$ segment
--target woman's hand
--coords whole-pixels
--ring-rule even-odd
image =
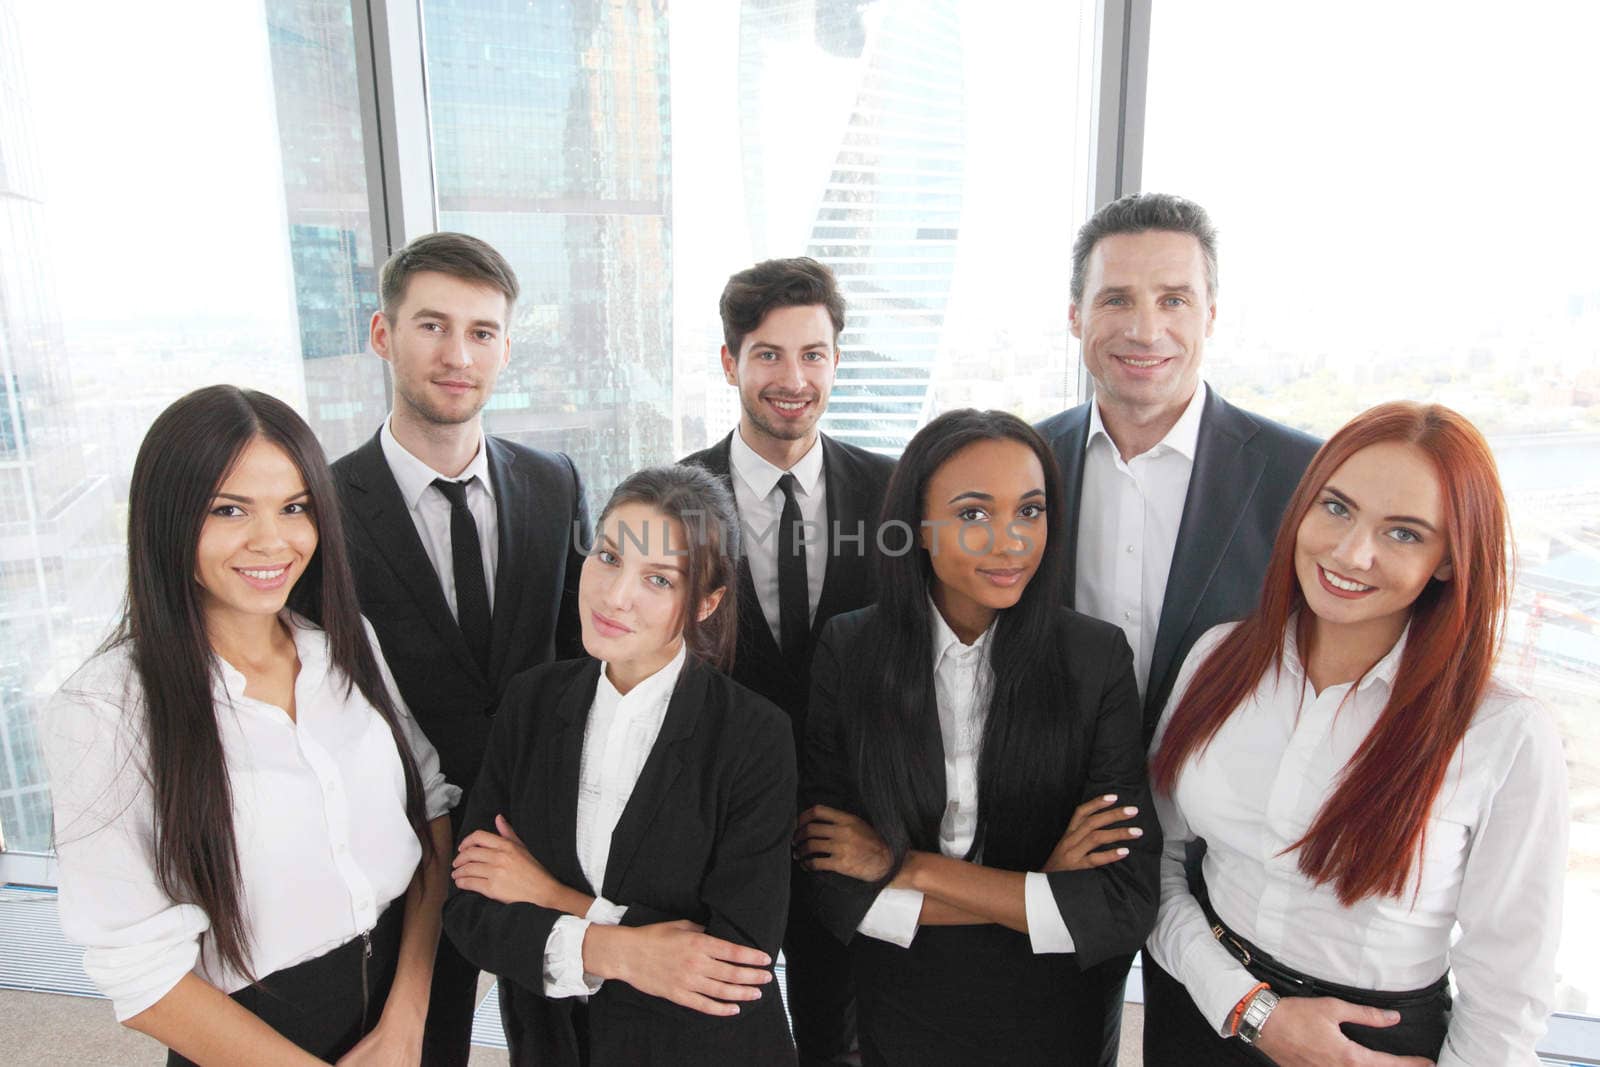
[[[595,923],[588,926],[583,945],[583,970],[600,977],[622,980],[638,990],[711,1016],[737,1016],[740,1002],[760,999],[762,986],[772,981],[771,958],[762,951],[705,934],[701,926],[685,919],[633,928]]]
[[[893,866],[893,855],[881,837],[869,823],[851,814],[823,805],[814,805],[799,816],[793,839],[794,855],[808,871],[832,871],[864,882],[877,882],[887,877]]]
[[[1137,827],[1113,827],[1115,823],[1124,821],[1137,814],[1138,808],[1131,806],[1116,806],[1117,796],[1104,794],[1086,801],[1076,809],[1063,836],[1052,851],[1043,868],[1045,872],[1092,869],[1123,859],[1128,855],[1128,848],[1096,850],[1107,844],[1140,838],[1144,831]]]
[[[386,1016],[347,1053],[336,1062],[341,1067],[414,1067],[421,1062],[422,1052],[423,1020],[418,1019],[412,1024],[391,1023]]]
[[[503,816],[497,815],[494,821],[499,834],[484,830],[474,831],[462,841],[452,865],[452,879],[459,888],[476,892],[501,903],[525,902],[561,911],[564,894],[570,892],[534,858]]]
[[[1433,1067],[1434,1061],[1421,1057],[1397,1056],[1368,1049],[1350,1040],[1339,1028],[1340,1022],[1379,1028],[1392,1026],[1400,1020],[1399,1013],[1355,1004],[1334,998],[1283,997],[1278,1003],[1262,1029],[1255,1047],[1280,1067]]]

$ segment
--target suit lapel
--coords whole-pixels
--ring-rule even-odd
[[[544,780],[553,833],[551,843],[556,850],[552,868],[560,870],[563,865],[578,876],[592,895],[598,887],[589,886],[577,853],[576,842],[577,802],[583,745],[589,713],[594,698],[601,664],[592,660],[559,699],[555,714],[560,724],[547,753]]]
[[[1067,549],[1063,563],[1064,587],[1064,603],[1069,607],[1075,607],[1077,549],[1083,474],[1086,455],[1089,420],[1089,406],[1085,404],[1081,420],[1068,427],[1067,431],[1057,440],[1055,451],[1059,463],[1062,482],[1063,507],[1060,513],[1065,517]]]
[[[1174,665],[1174,652],[1191,623],[1236,530],[1263,471],[1265,459],[1245,446],[1255,427],[1233,417],[1214,390],[1208,396],[1197,441],[1196,456],[1163,599],[1161,616],[1146,686],[1146,696],[1164,692],[1164,680]]]
[[[515,463],[509,450],[485,433],[484,440],[497,516],[497,538],[498,554],[494,586],[495,592],[491,626],[490,679],[499,678],[508,654],[511,636],[516,630],[522,604],[524,562],[532,558],[535,551],[530,523],[521,520],[521,510],[532,502],[532,488]]]
[[[474,676],[482,674],[444,598],[437,575],[426,554],[414,524],[383,454],[377,435],[357,453],[346,483],[355,491],[346,495],[352,515],[361,523],[372,545],[422,612],[442,642]]]
[[[685,664],[669,703],[662,727],[618,821],[612,837],[602,895],[611,900],[618,899],[618,889],[653,820],[663,808],[684,763],[683,743],[694,734],[707,693],[706,669],[690,658]]]

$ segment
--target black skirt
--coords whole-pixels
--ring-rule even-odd
[[[395,901],[382,913],[373,929],[320,956],[272,973],[230,996],[293,1043],[322,1060],[332,1063],[345,1054],[377,1025],[397,968],[404,910],[403,901]],[[193,1061],[171,1050],[166,1064],[192,1067]]]

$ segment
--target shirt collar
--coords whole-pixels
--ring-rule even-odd
[[[629,714],[642,715],[653,713],[656,718],[663,718],[679,677],[686,663],[686,643],[681,643],[678,652],[670,662],[636,685],[626,694],[619,693],[610,681],[602,664],[597,690],[597,700],[603,700]]]
[[[987,660],[987,650],[998,620],[998,615],[972,645],[965,644],[948,625],[929,594],[927,601],[932,621],[933,669],[937,670],[944,657],[948,654],[965,659],[976,653],[981,660]]]
[[[1162,440],[1145,454],[1152,454],[1163,448],[1181,454],[1192,463],[1196,453],[1201,421],[1208,387],[1205,382],[1201,381],[1183,412]],[[1103,438],[1108,446],[1115,448],[1102,420],[1099,403],[1097,399],[1091,404],[1088,443],[1092,448],[1097,438]]]
[[[307,619],[286,608],[278,616],[288,627],[295,644],[299,667],[295,683],[296,691],[300,690],[303,685],[313,689],[319,684],[328,667],[329,662],[326,633]],[[244,674],[219,655],[213,654],[213,659],[217,665],[220,676],[220,688],[213,686],[213,699],[231,701],[243,698],[246,682]]]
[[[380,434],[380,442],[385,459],[393,475],[408,510],[415,510],[422,495],[439,478],[466,483],[475,477],[493,500],[493,489],[489,474],[484,438],[480,433],[480,442],[472,460],[456,477],[450,478],[433,469],[403,446],[394,435],[391,426],[392,416],[385,419]]]
[[[1391,690],[1409,637],[1409,623],[1399,638],[1387,653],[1363,675],[1355,691],[1362,691],[1378,683]],[[1298,647],[1298,613],[1290,618],[1284,638],[1283,666],[1296,678],[1304,678],[1304,665]]]
[[[823,451],[819,432],[811,448],[786,472],[769,462],[744,441],[740,430],[735,428],[730,449],[730,465],[760,500],[769,496],[784,472],[794,474],[799,492],[808,496],[813,492],[823,468]]]

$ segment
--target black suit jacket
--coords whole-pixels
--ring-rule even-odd
[[[479,668],[453,616],[376,436],[333,464],[362,611],[372,623],[405,702],[439,755],[444,776],[469,792],[481,764],[493,714],[508,681],[519,672],[560,655],[582,654],[576,597],[584,549],[592,540],[581,482],[570,458],[484,435],[492,488],[497,510],[498,550],[490,665],[487,675]]]
[[[851,946],[862,1018],[862,1040],[893,1053],[893,1062],[1099,1064],[1106,1037],[1120,1018],[1121,984],[1105,982],[1104,967],[1119,977],[1153,926],[1159,895],[1160,829],[1147,787],[1139,705],[1129,646],[1118,628],[1062,608],[1056,638],[1065,684],[1058,706],[1067,728],[1037,742],[1058,770],[1052,788],[1032,798],[1030,808],[1056,813],[1059,826],[1005,856],[986,846],[984,864],[1009,870],[1040,870],[1081,802],[1108,793],[1140,809],[1132,822],[1145,830],[1126,858],[1091,870],[1049,873],[1050,888],[1076,948],[1076,953],[1033,955],[1028,936],[993,924],[920,928],[909,950],[855,932],[878,892],[872,884],[829,873],[809,875],[822,923]],[[860,752],[874,741],[860,730],[868,683],[886,649],[877,607],[835,617],[823,634],[812,668],[813,685],[802,779],[802,806],[823,803],[867,818],[862,799]],[[943,748],[936,707],[929,706],[918,729],[921,810],[941,813],[946,803]],[[916,850],[939,851],[934,839],[912,841]],[[1009,823],[1017,813],[988,812],[984,818]]]
[[[741,559],[739,569],[739,631],[732,677],[776,704],[791,716],[797,752],[803,744],[805,712],[809,691],[809,663],[822,629],[833,616],[868,605],[874,601],[878,516],[895,463],[891,459],[822,435],[826,504],[830,552],[803,668],[797,672],[785,659],[762,610],[746,560]],[[733,494],[730,448],[734,431],[711,447],[683,458],[682,463],[698,466],[720,477]],[[767,543],[776,545],[776,535]]]
[[[1149,741],[1186,655],[1197,639],[1212,626],[1244,617],[1256,607],[1263,576],[1283,513],[1320,441],[1314,437],[1237,408],[1208,387],[1190,483],[1169,573],[1144,698],[1144,734]],[[1065,603],[1074,606],[1080,500],[1091,408],[1086,403],[1045,420],[1035,428],[1047,439],[1061,468],[1070,541],[1065,570]]]
[[[601,664],[588,658],[543,665],[518,676],[508,688],[462,832],[494,828],[494,815],[503,814],[534,856],[562,883],[627,907],[625,926],[689,918],[711,934],[777,955],[787,913],[796,776],[794,753],[785,718],[770,703],[691,657],[683,668],[658,736],[613,834],[603,887],[590,886],[581,869],[575,838],[580,760]],[[794,1053],[775,982],[731,1019],[708,1016],[641,992],[617,979],[608,980],[587,1004],[588,1058],[580,1060],[573,999],[543,996],[543,950],[558,913],[528,904],[502,905],[476,893],[453,889],[445,907],[444,927],[466,959],[500,976],[503,1011],[516,1064],[567,1065],[793,1063]]]

